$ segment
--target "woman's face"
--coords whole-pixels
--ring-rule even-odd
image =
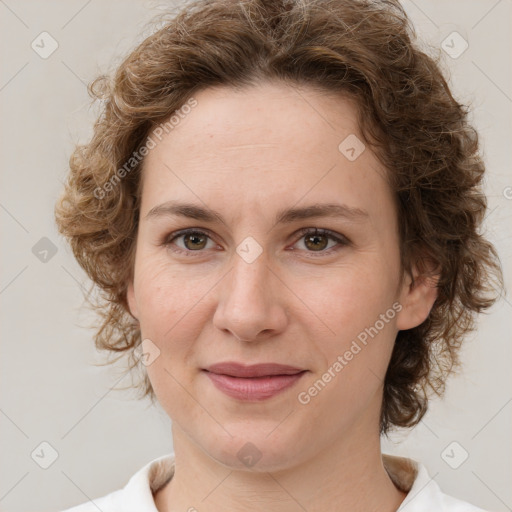
[[[156,145],[146,156],[134,275],[127,294],[131,312],[140,322],[148,374],[157,397],[179,431],[198,448],[226,466],[266,471],[291,467],[348,440],[357,443],[377,434],[384,378],[397,332],[421,323],[432,305],[413,298],[408,278],[400,285],[399,243],[395,208],[384,170],[369,148],[362,146],[354,106],[346,100],[284,85],[267,84],[237,92],[228,88],[210,88],[195,95],[196,104],[168,133],[157,131],[151,136]],[[293,366],[295,375],[269,377],[269,366],[262,370],[268,377],[250,378],[224,376],[207,371],[214,363],[235,362],[244,365],[271,363]],[[236,370],[223,368],[219,372],[236,376]]]

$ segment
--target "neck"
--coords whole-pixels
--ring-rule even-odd
[[[171,481],[155,495],[155,503],[159,512],[169,512],[173,510],[198,510],[206,512],[216,512],[225,510],[236,511],[295,512],[299,510],[330,512],[374,512],[395,512],[407,495],[395,487],[383,465],[378,432],[369,437],[357,430],[357,435],[346,436],[336,444],[328,447],[300,465],[273,472],[260,472],[229,469],[203,452],[181,429],[173,424],[173,433],[175,460],[175,472]]]

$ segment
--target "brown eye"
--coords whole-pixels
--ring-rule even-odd
[[[190,233],[183,236],[183,242],[185,247],[190,250],[197,250],[202,249],[207,245],[208,236],[202,233]]]
[[[328,236],[321,234],[311,234],[304,237],[306,248],[310,249],[315,251],[320,250],[320,251],[326,248],[328,244]]]
[[[296,244],[303,244],[303,247],[298,247],[313,256],[315,252],[320,256],[329,254],[351,244],[350,241],[342,235],[328,230],[316,228],[304,228],[298,232],[301,236],[301,237]]]
[[[203,252],[203,249],[209,249],[214,248],[215,244],[208,233],[190,229],[173,233],[163,240],[163,244],[176,252],[186,253],[199,252]]]

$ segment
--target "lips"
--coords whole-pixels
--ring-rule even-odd
[[[215,364],[207,368],[209,372],[221,375],[225,375],[235,377],[248,378],[269,376],[282,375],[293,375],[304,371],[304,369],[276,363],[264,363],[252,365],[245,365],[234,362],[224,362]]]
[[[272,397],[293,386],[308,371],[287,365],[271,363],[264,363],[249,366],[233,362],[226,362],[213,365],[203,370],[215,387],[229,397],[244,401],[261,401]]]

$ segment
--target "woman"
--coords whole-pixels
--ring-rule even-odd
[[[460,343],[473,326],[475,314],[492,305],[497,293],[488,283],[501,279],[495,248],[478,233],[487,206],[481,188],[484,169],[475,132],[468,123],[466,109],[455,101],[436,63],[412,43],[412,29],[399,3],[358,0],[280,2],[215,0],[192,2],[127,57],[112,80],[99,77],[90,90],[105,103],[90,143],[74,152],[66,190],[56,209],[57,222],[83,268],[104,293],[103,320],[95,340],[99,348],[130,354],[132,364],[145,370],[142,394],[158,400],[171,419],[174,453],[151,462],[135,474],[124,489],[68,510],[75,512],[203,510],[286,511],[479,511],[477,507],[443,493],[419,462],[380,453],[380,438],[393,428],[416,426],[427,410],[429,390],[440,394],[456,360]]]

